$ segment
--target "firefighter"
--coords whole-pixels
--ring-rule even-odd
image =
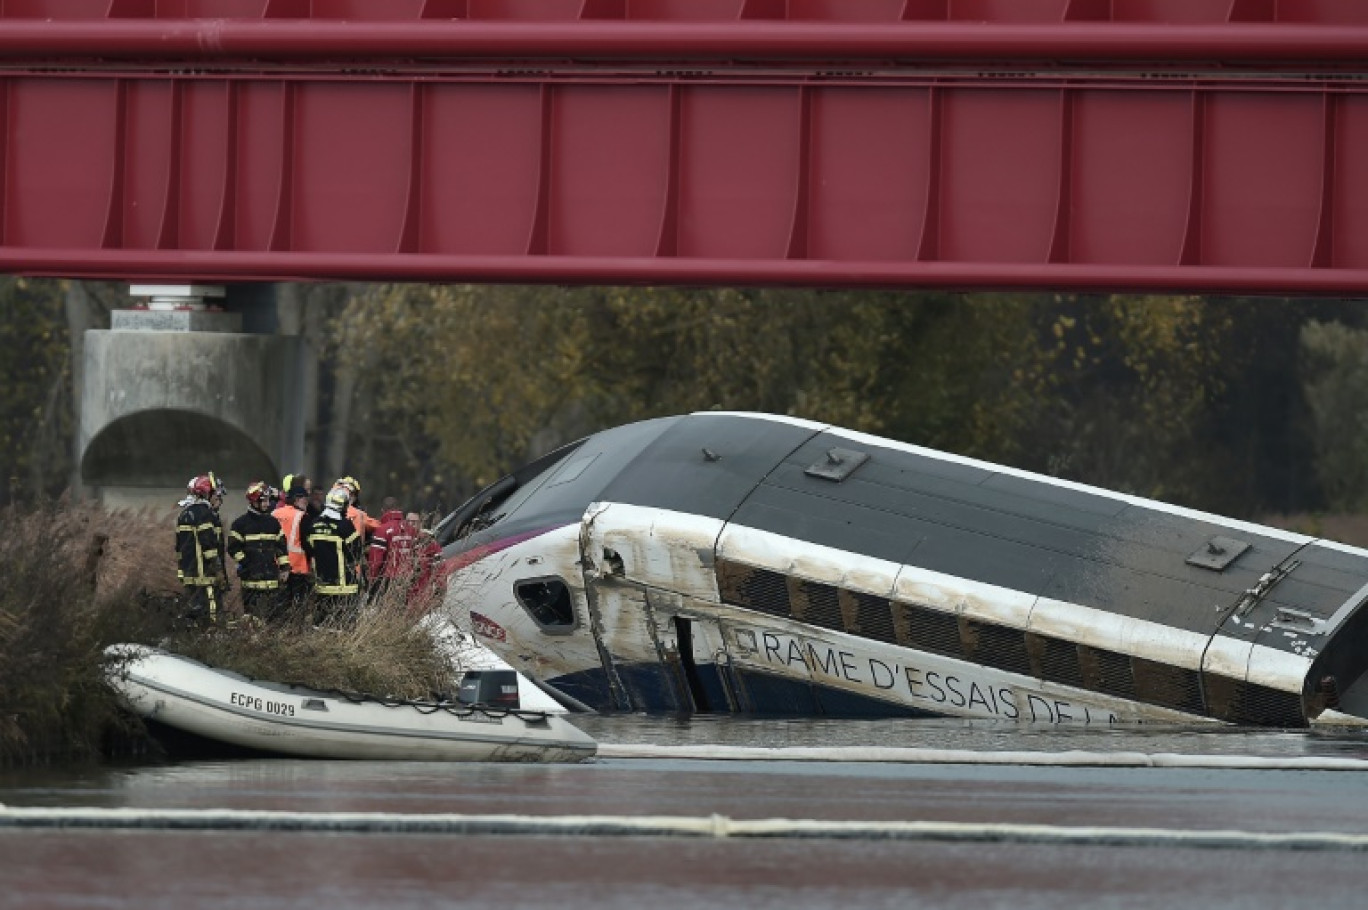
[[[353,524],[361,538],[363,552],[367,549],[374,533],[380,529],[380,522],[366,513],[361,507],[360,502],[361,483],[350,475],[337,480],[333,488],[343,488],[349,495],[349,503],[345,513],[346,518]],[[363,558],[360,568],[362,584],[369,587],[368,561]]]
[[[303,548],[308,557],[313,576],[314,618],[316,623],[352,619],[358,611],[362,561],[364,553],[361,535],[346,514],[350,498],[349,491],[339,486],[330,490],[326,497],[322,513],[317,516],[306,516],[302,521],[300,534]]]
[[[410,554],[416,528],[405,524],[403,512],[399,510],[397,500],[393,497],[386,497],[382,503],[382,514],[379,527],[371,537],[367,549],[368,578],[372,600],[379,599],[393,580],[401,575],[408,577],[412,574]]]
[[[222,503],[223,486],[213,472],[193,477],[187,486],[187,496],[178,503],[182,508],[177,521],[176,542],[178,557],[178,576],[185,589],[188,605],[184,618],[197,626],[206,627],[215,625],[219,619],[219,610],[227,580],[222,560],[223,548],[223,529],[218,510]]]
[[[346,515],[363,537],[368,538],[379,529],[381,522],[370,516],[360,506],[361,483],[351,475],[339,479],[333,486],[343,488],[348,491],[350,497]]]
[[[271,512],[279,492],[261,480],[249,484],[246,493],[249,508],[233,522],[228,535],[228,554],[235,561],[242,590],[245,611],[258,619],[269,622],[279,618],[284,609],[284,582],[289,578],[290,564],[285,536],[280,522]]]
[[[442,565],[442,548],[431,529],[419,528],[414,546],[414,556],[416,567],[416,575],[408,597],[410,615],[422,615],[431,611],[440,604],[445,594],[447,577]],[[418,528],[419,516],[415,513],[411,513],[405,520],[411,520],[414,526]]]
[[[309,501],[309,492],[307,488],[299,484],[296,476],[295,484],[284,493],[280,504],[272,514],[278,522],[284,535],[289,565],[289,574],[285,584],[285,599],[291,609],[302,606],[309,597],[311,586],[309,562],[302,545],[301,534],[301,523],[307,512]]]
[[[307,476],[301,473],[285,474],[279,492],[280,499],[277,505],[287,505],[288,495],[294,488],[304,488],[306,499],[313,488],[312,481]]]

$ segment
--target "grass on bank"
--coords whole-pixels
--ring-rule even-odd
[[[95,504],[59,503],[0,509],[0,622],[0,765],[89,761],[117,755],[157,754],[158,748],[138,719],[122,710],[104,678],[113,666],[103,653],[110,643],[128,642],[152,645],[254,678],[401,698],[415,698],[456,691],[452,665],[425,626],[414,619],[433,604],[406,604],[399,588],[382,598],[353,623],[314,627],[305,616],[293,616],[267,627],[245,621],[206,632],[189,628],[180,620],[174,549],[174,514],[109,512]],[[226,609],[241,611],[236,589]]]

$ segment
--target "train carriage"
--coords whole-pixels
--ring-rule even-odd
[[[1291,727],[1368,723],[1368,612],[1368,551],[918,447],[809,421],[763,414],[707,412],[635,423],[594,434],[503,478],[458,509],[438,527],[450,576],[446,606],[509,663],[575,702],[600,710],[834,716],[944,715],[1045,723],[1210,722]]]

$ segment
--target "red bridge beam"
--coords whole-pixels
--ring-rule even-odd
[[[376,21],[405,20],[583,21],[616,20],[669,22],[714,21],[920,22],[961,21],[996,23],[1129,22],[1172,24],[1245,22],[1339,24],[1368,22],[1368,15],[1357,0],[5,0],[0,18],[66,20],[95,19],[338,19]]]
[[[1270,267],[1151,266],[933,262],[911,264],[880,261],[794,261],[719,259],[650,260],[637,257],[544,256],[534,257],[483,255],[303,253],[212,253],[188,251],[173,255],[137,251],[33,250],[20,253],[0,247],[0,271],[35,276],[98,278],[116,280],[182,281],[190,278],[214,281],[339,281],[610,285],[917,289],[938,290],[1061,290],[1104,293],[1112,292],[1300,296],[1368,296],[1368,269],[1312,270]]]
[[[367,21],[190,19],[124,19],[49,21],[0,18],[0,56],[15,59],[197,60],[332,61],[391,59],[452,60],[466,58],[520,60],[533,58],[615,60],[878,60],[923,65],[928,61],[1067,62],[1177,62],[1205,66],[1224,64],[1293,64],[1306,71],[1362,62],[1368,54],[1368,4],[1362,4],[1363,18],[1349,24],[1158,24],[1142,22],[1074,22],[1050,25],[896,21],[889,23],[787,21],[665,22],[584,20],[569,22],[513,22],[466,20]]]
[[[1170,81],[1117,78],[856,78],[524,75],[227,75],[31,72],[0,76],[0,270],[19,273],[92,277],[479,281],[1102,288],[1356,294],[1368,292],[1368,87],[1354,81],[1192,78]]]

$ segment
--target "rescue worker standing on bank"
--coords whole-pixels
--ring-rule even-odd
[[[379,529],[381,522],[367,514],[361,507],[361,484],[355,477],[347,476],[338,480],[334,486],[344,488],[350,495],[349,505],[346,511],[346,516],[354,525],[358,531],[363,537],[368,538]]]
[[[233,522],[228,535],[228,554],[235,561],[242,590],[245,612],[268,623],[278,618],[283,612],[283,581],[288,578],[290,564],[281,524],[271,512],[279,491],[258,480],[247,487],[246,497],[250,508]]]
[[[345,514],[351,497],[345,488],[335,487],[327,494],[322,513],[317,516],[306,516],[301,523],[301,541],[313,572],[314,614],[315,623],[354,619],[359,607],[361,568],[364,553],[361,535]]]
[[[284,475],[283,481],[280,490],[280,505],[286,504],[288,500],[288,495],[291,490],[297,488],[302,488],[307,499],[313,488],[312,481],[307,476],[300,473]]]
[[[178,503],[182,509],[177,519],[176,544],[178,556],[178,576],[185,589],[188,605],[185,617],[198,626],[212,626],[218,622],[223,590],[227,580],[222,561],[223,547],[223,529],[218,510],[222,502],[223,487],[213,472],[193,477],[187,486],[187,496]]]
[[[442,567],[442,547],[437,542],[433,531],[419,526],[419,516],[414,512],[405,517],[418,529],[414,547],[414,557],[417,568],[416,575],[408,597],[410,615],[422,615],[430,612],[441,603],[445,593],[447,576]]]
[[[363,558],[360,568],[362,586],[369,586],[368,564],[364,556],[373,535],[380,528],[380,522],[367,514],[361,507],[360,499],[361,483],[351,475],[336,480],[334,488],[343,488],[349,495],[349,504],[344,515],[353,525],[360,536],[363,550]]]
[[[289,574],[285,584],[285,601],[292,610],[303,605],[309,596],[311,585],[309,562],[302,545],[301,534],[301,524],[308,508],[309,492],[304,486],[296,485],[288,489],[282,497],[281,504],[274,510],[273,515],[280,525],[285,541],[289,566]]]
[[[371,537],[367,548],[368,578],[372,600],[381,597],[394,578],[398,577],[407,568],[411,576],[409,554],[413,540],[413,530],[405,525],[403,512],[398,509],[398,501],[393,497],[386,497],[382,503],[382,513],[379,527]]]

